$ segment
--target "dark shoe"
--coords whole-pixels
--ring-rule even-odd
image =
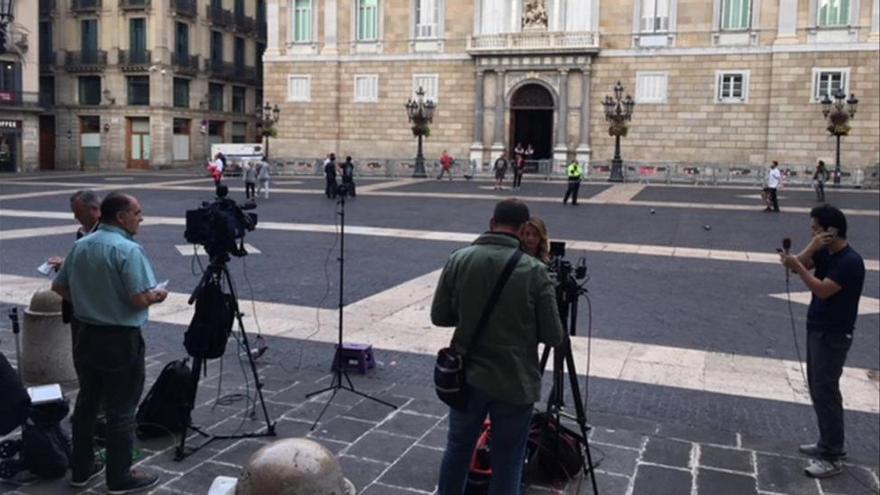
[[[840,474],[842,471],[842,464],[838,461],[832,461],[821,459],[813,459],[808,466],[804,470],[806,475],[813,478],[828,478]]]
[[[833,457],[837,459],[845,459],[847,455],[846,455],[845,451],[835,455],[830,455],[826,450],[822,448],[816,443],[810,444],[803,444],[798,447],[798,451],[802,454],[813,457]]]
[[[141,491],[146,491],[158,485],[159,481],[159,477],[156,475],[132,470],[129,479],[124,485],[112,488],[108,485],[108,494],[113,495],[122,495],[143,492]]]
[[[104,473],[105,467],[104,463],[100,461],[96,461],[91,472],[83,477],[79,477],[72,473],[70,481],[70,486],[79,488],[87,486],[91,482],[99,476]]]
[[[770,212],[773,211],[772,208],[768,207],[767,207],[762,211],[766,212]]]

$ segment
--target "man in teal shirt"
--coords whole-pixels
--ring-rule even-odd
[[[134,414],[144,386],[144,343],[139,328],[148,320],[148,306],[164,301],[168,293],[164,288],[158,288],[152,267],[142,247],[133,239],[143,219],[141,206],[135,197],[119,193],[111,193],[101,202],[101,223],[96,231],[77,241],[62,266],[51,288],[72,304],[80,328],[74,350],[74,362],[80,387],[73,416],[73,454],[70,485],[82,488],[104,471],[104,464],[94,459],[94,428],[99,406],[104,405],[107,421],[106,444],[107,484],[109,494],[133,493],[149,489],[158,483],[158,476],[131,470],[135,423]]]

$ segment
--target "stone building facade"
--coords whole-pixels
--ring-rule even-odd
[[[13,172],[34,167],[38,158],[38,114],[39,110],[37,76],[37,41],[33,35],[37,27],[37,12],[17,1],[13,6],[13,19],[0,25],[0,30],[4,31],[5,47],[0,57],[0,172]]]
[[[39,117],[40,156],[38,161],[25,169],[107,169],[176,167],[205,162],[212,143],[259,141],[255,113],[262,101],[262,55],[266,41],[264,0],[39,0],[39,27],[32,32],[39,35],[39,85],[41,113]]]
[[[444,150],[485,163],[518,142],[534,144],[535,157],[601,162],[610,160],[614,150],[601,102],[619,79],[637,103],[624,148],[627,161],[645,163],[759,165],[775,159],[783,163],[810,164],[820,157],[833,162],[834,147],[818,102],[824,94],[841,88],[861,100],[850,135],[844,138],[842,163],[851,166],[876,165],[880,146],[880,0],[324,0],[268,0],[268,41],[265,57],[265,96],[282,107],[278,136],[272,143],[275,157],[317,158],[331,151],[360,157],[410,159],[416,146],[403,105],[421,85],[438,105],[425,152],[430,159]]]

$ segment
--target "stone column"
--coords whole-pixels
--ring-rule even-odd
[[[266,49],[263,55],[272,56],[280,55],[279,44],[280,11],[279,0],[268,0],[266,4],[267,43]]]
[[[505,149],[504,144],[504,130],[505,104],[504,100],[505,78],[505,70],[496,70],[496,91],[495,114],[495,119],[494,140],[491,149],[491,160],[495,161]]]
[[[591,156],[590,128],[591,108],[591,68],[588,66],[582,70],[582,92],[580,114],[579,143],[576,152],[576,156],[577,160],[588,167]]]
[[[877,42],[880,38],[880,0],[874,0],[872,3],[871,21],[869,39],[870,42]]]
[[[796,34],[798,14],[798,6],[799,0],[779,0],[778,24],[776,41],[775,39],[774,44],[794,44],[798,43],[797,34]]]
[[[338,24],[337,19],[338,11],[337,0],[325,0],[324,5],[324,42],[321,54],[338,54]]]
[[[480,165],[483,159],[484,144],[483,139],[484,113],[484,90],[485,70],[477,70],[476,73],[474,105],[474,119],[473,142],[470,148],[470,159]]]
[[[568,76],[569,72],[568,69],[560,69],[558,105],[557,106],[556,143],[553,150],[553,155],[554,161],[561,161],[564,163],[567,159],[568,150],[567,145],[567,127],[568,105],[567,96]]]

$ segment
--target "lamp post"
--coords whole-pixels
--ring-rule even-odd
[[[618,80],[613,89],[614,93],[614,97],[606,95],[605,99],[602,102],[605,112],[606,121],[609,122],[609,135],[615,136],[615,149],[609,181],[614,182],[623,182],[624,180],[620,150],[620,140],[621,136],[626,136],[628,128],[626,122],[630,121],[633,111],[635,103],[629,94],[623,98],[624,88]]]
[[[0,0],[0,54],[6,53],[7,49],[7,44],[9,41],[8,25],[14,20],[14,8],[15,0]]]
[[[263,107],[258,107],[256,111],[257,125],[265,147],[265,160],[268,161],[269,157],[269,138],[275,134],[275,124],[279,121],[280,109],[277,104],[273,106],[267,101]]]
[[[842,89],[838,88],[830,96],[827,92],[821,102],[822,106],[822,112],[828,124],[827,129],[831,135],[836,136],[836,153],[835,168],[833,182],[834,186],[839,186],[841,178],[840,148],[841,136],[847,136],[851,129],[849,122],[854,116],[857,110],[858,100],[853,93],[847,100],[846,94]]]
[[[418,146],[413,175],[412,178],[423,178],[427,177],[424,161],[422,142],[423,137],[428,137],[430,134],[430,129],[428,125],[432,123],[434,111],[436,107],[435,103],[430,99],[424,100],[425,92],[421,86],[416,93],[416,100],[410,98],[405,105],[409,122],[413,124],[412,129],[413,135],[418,138]]]

